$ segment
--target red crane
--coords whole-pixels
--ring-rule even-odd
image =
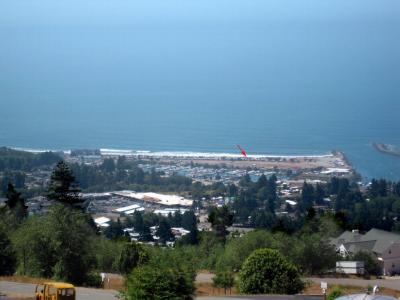
[[[243,156],[247,158],[247,154],[246,153],[240,146],[241,145],[237,145],[237,147],[240,151]]]

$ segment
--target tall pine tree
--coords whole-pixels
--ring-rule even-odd
[[[7,199],[5,202],[10,211],[14,213],[18,220],[22,220],[23,218],[27,216],[27,212],[28,206],[25,205],[25,200],[21,197],[21,193],[17,192],[14,187],[11,183],[9,183],[7,189],[6,197]]]
[[[80,190],[73,174],[73,173],[69,167],[64,161],[60,161],[56,166],[51,176],[47,195],[48,199],[56,201],[63,204],[68,205],[72,207],[82,208],[83,200],[79,194]]]

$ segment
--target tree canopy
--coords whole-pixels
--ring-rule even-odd
[[[4,228],[0,225],[0,276],[9,275],[13,275],[15,271],[16,263],[16,257],[11,241],[5,232]]]
[[[141,265],[148,261],[148,255],[140,244],[137,244],[132,242],[128,242],[123,244],[120,255],[118,259],[118,267],[119,271],[123,274],[127,274],[131,273],[133,269],[139,265]]]
[[[300,278],[300,275],[296,267],[284,258],[278,251],[269,249],[260,249],[253,252],[245,261],[239,275],[239,288],[242,293],[253,294],[293,294],[297,293],[303,289],[303,284]]]
[[[9,183],[7,189],[6,197],[7,199],[5,202],[10,211],[12,212],[18,221],[20,221],[25,217],[27,216],[27,212],[28,206],[25,205],[25,200],[21,197],[21,193],[17,192],[14,187],[11,183]]]
[[[88,224],[87,219],[85,215],[67,206],[58,205],[53,207],[50,212],[43,216],[33,216],[27,219],[25,223],[17,230],[13,236],[15,248],[17,253],[19,263],[18,268],[21,274],[40,277],[55,278],[59,280],[64,280],[75,283],[81,283],[85,282],[86,277],[94,263],[94,256],[91,251],[90,238],[95,234]]]
[[[64,161],[60,161],[56,166],[51,176],[50,181],[48,188],[47,197],[51,200],[53,200],[63,204],[72,206],[77,207],[81,207],[83,200],[79,195],[80,190],[73,174],[73,173],[69,167]]]
[[[127,300],[146,299],[152,299],[156,300],[167,299],[177,300],[188,299],[192,299],[192,295],[194,291],[193,279],[189,278],[187,274],[178,268],[155,267],[150,265],[147,265],[135,268],[131,275],[128,277],[126,287],[126,292],[122,294],[122,298]]]
[[[217,236],[223,240],[225,240],[227,233],[228,235],[227,227],[232,225],[233,221],[233,215],[229,210],[228,206],[224,206],[220,208],[216,207],[212,209],[208,216],[208,220],[211,224],[213,230]]]

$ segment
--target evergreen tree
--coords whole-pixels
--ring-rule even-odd
[[[160,242],[164,243],[168,241],[172,241],[174,238],[174,237],[172,233],[171,228],[166,219],[162,218],[159,223],[156,233],[156,235],[160,238]]]
[[[316,204],[320,205],[324,204],[325,192],[324,188],[319,184],[317,184],[315,189],[315,193],[314,197]]]
[[[172,227],[181,227],[182,225],[183,217],[180,211],[175,212],[173,215],[172,214],[170,219],[171,221],[170,223]]]
[[[277,199],[277,183],[276,185],[277,179],[275,174],[273,174],[268,180],[267,186],[268,190],[268,200],[274,201],[274,203]]]
[[[332,195],[336,195],[338,193],[339,185],[339,179],[336,177],[332,177],[329,185],[329,194]]]
[[[135,211],[133,215],[132,224],[134,228],[135,232],[139,233],[140,234],[140,238],[138,238],[142,241],[152,241],[153,239],[151,235],[150,228],[150,226],[143,220],[143,216],[142,215],[139,211]]]
[[[110,226],[107,227],[104,232],[105,236],[110,239],[116,239],[124,236],[124,234],[122,226],[119,219],[118,218],[117,222],[111,222]]]
[[[47,195],[48,199],[52,200],[68,205],[81,208],[83,203],[83,199],[79,195],[80,190],[75,179],[75,177],[69,167],[64,161],[60,161],[56,166],[51,176],[50,183],[48,189]]]
[[[265,175],[263,173],[259,178],[256,184],[256,188],[259,189],[260,189],[267,186],[268,182],[268,181]]]
[[[382,197],[386,197],[387,195],[388,185],[386,181],[387,180],[381,179],[380,179],[378,183],[378,195]]]
[[[111,173],[115,171],[115,164],[114,159],[110,158],[105,158],[102,164],[102,169],[107,173]]]
[[[249,187],[252,183],[251,179],[249,174],[244,175],[242,178],[241,178],[239,182],[239,186],[245,188],[245,187]]]
[[[398,197],[400,197],[400,181],[396,183],[394,183],[393,191],[393,194]]]
[[[188,211],[183,214],[182,219],[182,227],[191,232],[185,237],[185,238],[190,245],[198,244],[198,234],[197,223],[197,219],[193,211]]]
[[[12,246],[11,242],[8,237],[2,229],[0,226],[0,276],[9,275],[13,275],[16,265],[16,256]]]
[[[314,193],[314,188],[312,185],[305,182],[303,184],[301,195],[300,207],[301,211],[305,211],[307,210],[313,205],[315,192]]]
[[[339,183],[337,195],[337,198],[343,200],[341,199],[345,199],[350,190],[350,184],[348,179],[346,178],[341,178],[340,180],[339,178]]]
[[[6,197],[7,199],[5,202],[9,209],[14,213],[18,220],[22,220],[23,218],[27,216],[27,210],[28,206],[25,205],[25,200],[21,197],[21,193],[17,192],[14,187],[10,182],[8,185]]]
[[[126,157],[124,156],[119,156],[117,161],[116,168],[119,170],[125,170],[123,169],[127,168],[127,166]]]
[[[258,210],[253,212],[251,216],[252,224],[254,227],[259,228],[271,229],[272,227],[275,223],[276,219],[275,220],[275,215],[268,210]]]
[[[21,172],[16,172],[14,175],[14,179],[15,187],[18,188],[23,188],[25,184],[25,181],[26,177],[25,173]]]
[[[227,227],[232,225],[233,223],[233,215],[229,210],[227,206],[224,206],[220,208],[213,208],[209,214],[208,219],[208,220],[211,224],[214,232],[216,233],[217,237],[218,237],[224,241],[228,233],[227,228]]]
[[[126,275],[132,272],[134,268],[148,261],[148,255],[140,245],[135,243],[130,242],[128,243],[124,243],[123,247],[122,247],[120,255],[118,259],[118,268],[121,273]]]
[[[12,174],[9,172],[4,172],[2,177],[0,181],[1,194],[5,195],[7,194],[8,184],[12,182]]]
[[[382,197],[387,197],[389,194],[389,192],[394,195],[395,195],[399,196],[400,188],[400,182],[396,184],[396,183],[391,184],[393,183],[388,182],[384,179],[372,179],[371,184],[369,188],[369,195],[371,198]]]
[[[136,183],[141,184],[145,183],[144,182],[145,175],[144,171],[140,168],[136,168],[135,175],[135,177]]]
[[[143,220],[142,215],[139,211],[135,211],[133,215],[133,226],[135,231],[139,233],[142,233],[144,230],[144,224]]]
[[[228,195],[231,197],[236,196],[238,191],[238,190],[235,184],[230,184],[228,187]],[[400,182],[399,184],[399,193],[400,191]]]

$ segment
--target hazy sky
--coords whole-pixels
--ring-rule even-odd
[[[400,86],[400,1],[396,0],[273,0],[195,0],[163,0],[159,1],[97,0],[41,0],[1,0],[0,7],[0,134],[14,136],[35,136],[51,127],[54,135],[62,130],[68,135],[68,128],[85,126],[89,130],[107,127],[111,136],[115,131],[139,129],[148,134],[151,127],[154,132],[166,130],[166,124],[176,131],[183,126],[210,126],[214,128],[229,126],[238,131],[236,119],[252,120],[245,128],[271,128],[279,115],[289,135],[299,135],[292,123],[308,124],[308,128],[313,128],[313,118],[318,114],[325,124],[342,128],[357,128],[357,134],[364,134],[362,127],[354,123],[355,115],[361,115],[365,121],[378,114],[382,117],[379,130],[372,126],[368,131],[378,135],[383,130],[397,131],[399,125],[393,121],[399,108]],[[106,118],[111,118],[108,123],[101,122]],[[164,119],[165,113],[172,118]],[[337,115],[340,110],[341,123]]]
[[[109,1],[99,0],[85,0],[59,1],[43,0],[39,1],[31,0],[2,0],[0,4],[0,26],[5,27],[42,26],[59,26],[108,27],[125,25],[137,22],[180,22],[184,20],[192,21],[199,20],[203,22],[207,20],[221,24],[238,21],[263,19],[278,20],[285,22],[295,21],[299,19],[313,20],[318,19],[326,21],[330,19],[347,19],[368,18],[372,21],[382,20],[386,21],[391,18],[398,18],[400,13],[400,3],[396,0],[312,0],[216,0],[209,1],[187,0],[134,1],[120,0]]]

